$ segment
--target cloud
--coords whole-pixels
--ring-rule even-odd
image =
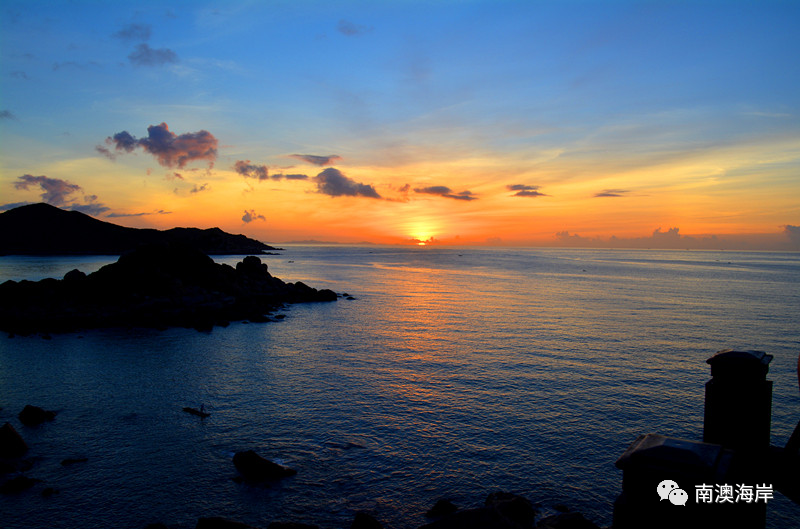
[[[64,206],[74,193],[82,193],[82,188],[76,184],[73,184],[61,179],[44,176],[35,176],[27,174],[22,176],[18,177],[18,181],[13,184],[16,189],[29,190],[31,186],[38,187],[43,191],[40,196],[44,202],[56,206]]]
[[[5,211],[19,207],[33,204],[32,202],[28,202],[27,201],[23,202],[9,203],[0,205],[0,211]]]
[[[246,177],[255,178],[262,180],[268,179],[269,176],[268,169],[265,165],[259,165],[251,164],[249,160],[240,160],[235,162],[234,169],[236,172]]]
[[[106,216],[109,218],[132,217],[137,217],[149,215],[163,215],[170,214],[173,212],[163,210],[159,210],[154,212],[148,212],[126,213],[111,213]]]
[[[189,192],[194,194],[199,193],[205,191],[209,189],[208,184],[209,183],[205,183],[198,187],[199,186],[195,183],[193,188],[189,190]]]
[[[133,23],[125,26],[120,30],[113,34],[113,37],[128,41],[132,40],[141,41],[148,41],[151,35],[151,26],[147,24],[139,24]]]
[[[595,194],[594,197],[621,197],[626,196],[626,194],[630,192],[629,190],[613,189],[607,189]]]
[[[342,158],[337,155],[332,155],[324,156],[305,154],[291,154],[290,157],[298,159],[317,166],[323,166],[332,164],[336,160],[341,160]]]
[[[332,168],[328,168],[317,175],[314,179],[317,184],[318,192],[324,194],[334,197],[343,196],[360,196],[380,199],[381,197],[374,188],[370,185],[359,183],[343,175],[338,169]]]
[[[430,194],[458,200],[468,201],[477,200],[477,197],[472,192],[467,190],[455,193],[448,187],[444,186],[428,186],[430,187],[418,188],[414,188],[414,192],[422,194]]]
[[[183,168],[188,162],[196,160],[206,160],[212,167],[216,158],[218,141],[212,134],[205,130],[177,135],[170,131],[166,123],[148,126],[148,137],[138,139],[126,131],[118,132],[104,141],[108,145],[113,145],[116,151],[132,152],[138,147],[155,156],[159,164],[165,167],[176,167]],[[105,147],[97,145],[96,150],[114,160],[116,155]]]
[[[29,190],[32,186],[41,190],[40,196],[43,202],[68,210],[79,211],[91,215],[96,216],[111,209],[98,201],[97,195],[86,195],[80,186],[61,179],[44,176],[35,176],[27,174],[19,177],[18,181],[13,184],[16,189]],[[8,209],[27,204],[23,202],[7,205]],[[77,193],[82,195],[83,203],[75,202]]]
[[[784,232],[789,238],[791,242],[795,245],[800,245],[800,226],[789,225],[783,226]]]
[[[283,175],[286,179],[291,180],[304,180],[308,179],[308,176],[304,174],[285,174],[287,175]]]
[[[525,197],[530,197],[549,196],[545,194],[538,191],[539,186],[528,185],[520,184],[516,184],[512,185],[508,185],[506,186],[509,191],[518,191],[512,196]]]
[[[357,36],[365,34],[370,32],[373,28],[368,26],[358,25],[352,22],[342,19],[338,21],[337,30],[341,33],[346,36]]]
[[[17,120],[16,116],[10,111],[8,110],[4,110],[0,111],[0,119],[4,119]]]
[[[167,48],[154,49],[149,47],[145,42],[137,46],[135,51],[128,55],[128,58],[133,65],[138,66],[161,66],[170,63],[174,63],[178,62],[178,58],[175,52]]]
[[[242,222],[249,223],[255,220],[259,220],[266,221],[266,219],[263,215],[259,215],[253,210],[245,210],[244,214],[242,217]]]

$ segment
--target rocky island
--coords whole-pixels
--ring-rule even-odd
[[[256,256],[247,256],[234,267],[216,263],[206,254],[192,247],[175,243],[148,245],[122,255],[117,262],[105,266],[88,276],[77,270],[69,271],[62,280],[46,279],[39,281],[7,281],[0,285],[0,330],[18,334],[61,332],[108,327],[143,327],[164,328],[178,326],[206,330],[238,320],[269,321],[269,313],[288,303],[335,301],[339,296],[329,289],[317,290],[301,282],[287,283],[271,275],[266,265]]]

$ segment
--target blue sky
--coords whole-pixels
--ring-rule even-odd
[[[636,239],[677,226],[684,235],[787,238],[800,223],[800,118],[800,5],[796,2],[641,2],[576,1],[348,2],[33,2],[4,1],[0,9],[0,193],[7,205],[40,200],[42,180],[19,180],[26,174],[81,187],[60,204],[96,205],[93,212],[132,225],[210,224],[270,240],[301,238],[387,242],[417,239],[535,243],[559,242],[556,234],[568,232],[597,242],[613,236]],[[162,122],[177,136],[206,131],[218,141],[214,154],[175,168],[142,149],[101,151],[106,139],[124,130],[137,139]],[[378,197],[327,193],[321,168],[290,155],[338,156],[333,166],[345,184],[370,186]],[[266,167],[271,175],[304,174],[307,179],[256,181],[233,170],[238,160]],[[510,185],[538,191],[511,201]],[[422,192],[447,187],[450,193]]]

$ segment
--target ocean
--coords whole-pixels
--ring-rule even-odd
[[[0,337],[0,423],[11,422],[27,441],[36,466],[27,474],[43,482],[20,495],[0,495],[0,517],[5,528],[142,528],[158,521],[172,528],[193,528],[200,516],[223,516],[265,528],[273,521],[311,522],[325,529],[348,527],[356,511],[366,510],[390,529],[417,528],[428,521],[423,515],[441,497],[464,507],[479,506],[490,492],[503,489],[529,498],[545,516],[564,504],[602,526],[610,526],[614,499],[621,492],[622,472],[613,464],[639,434],[654,433],[701,441],[705,384],[711,376],[706,360],[721,349],[760,350],[773,355],[768,377],[773,383],[772,444],[783,446],[800,418],[800,398],[796,369],[800,338],[800,254],[718,251],[342,246],[289,246],[279,255],[262,257],[275,277],[351,295],[353,300],[287,306],[284,320],[270,323],[237,323],[205,333],[189,329],[149,330],[96,330],[45,337]],[[60,277],[74,267],[90,273],[115,257],[19,257],[0,257],[0,280]],[[254,487],[234,482],[233,452],[250,449],[299,471],[271,487]],[[776,492],[768,505],[768,528],[800,527],[800,508]],[[56,419],[37,428],[22,427],[16,416],[27,403],[58,411]],[[203,421],[181,410],[202,403],[212,415]],[[62,459],[83,457],[86,461],[62,467]],[[50,486],[59,492],[45,499],[39,492]],[[220,257],[215,260],[235,265],[240,257]]]

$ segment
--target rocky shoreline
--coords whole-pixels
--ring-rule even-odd
[[[425,515],[430,521],[418,529],[600,529],[597,525],[562,505],[554,505],[555,514],[536,520],[540,507],[526,498],[509,492],[497,491],[489,494],[481,507],[461,508],[447,499],[439,499]],[[0,429],[0,494],[9,495],[32,494],[39,493],[44,499],[57,495],[60,491],[27,474],[35,469],[38,461],[44,454],[31,454],[24,437],[7,421]],[[269,460],[250,450],[235,452],[232,458],[232,465],[239,475],[232,480],[246,487],[269,487],[280,481],[296,475],[297,471]],[[39,428],[56,419],[57,413],[36,406],[26,405],[17,417],[23,428]],[[204,517],[197,520],[196,529],[260,529],[245,523],[221,517]],[[350,529],[380,529],[384,527],[376,517],[367,512],[360,511],[355,513]],[[283,522],[273,521],[265,529],[319,529],[317,525],[287,521]],[[67,467],[91,463],[89,457],[81,456],[62,460],[60,465]],[[144,529],[170,529],[168,525],[161,523],[148,524]]]
[[[145,327],[156,328],[181,327],[210,330],[217,325],[224,326],[233,321],[248,320],[254,322],[271,321],[270,314],[285,304],[309,302],[336,301],[339,295],[328,289],[317,290],[301,282],[287,283],[271,275],[258,257],[248,255],[234,267],[215,263],[209,256],[191,247],[178,244],[160,244],[145,246],[121,256],[117,262],[105,266],[88,276],[77,270],[69,271],[62,280],[46,279],[39,281],[7,281],[0,285],[0,330],[15,334],[51,333],[110,327]]]

